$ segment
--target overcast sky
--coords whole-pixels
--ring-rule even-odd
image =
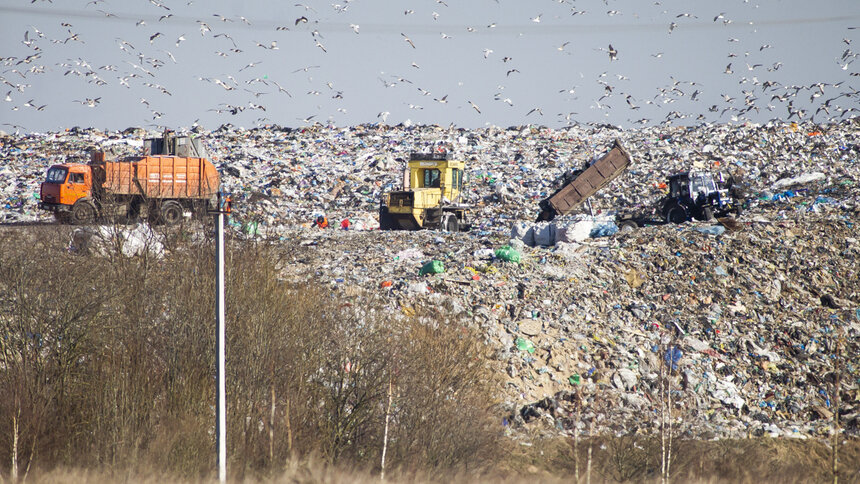
[[[404,1],[358,0],[331,2],[192,0],[0,0],[0,31],[4,103],[0,103],[0,130],[45,131],[76,126],[121,129],[131,126],[181,128],[196,122],[211,130],[226,122],[249,128],[266,123],[297,127],[317,122],[342,126],[376,122],[450,125],[468,128],[533,124],[557,127],[579,122],[604,122],[629,128],[664,123],[767,121],[774,118],[823,122],[854,117],[859,110],[860,66],[853,51],[860,50],[860,1],[735,0],[714,2],[614,0],[414,0]]]

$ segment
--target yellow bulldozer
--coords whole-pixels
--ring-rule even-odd
[[[470,225],[467,220],[467,211],[470,207],[462,202],[465,162],[452,159],[453,155],[448,152],[416,153],[412,152],[408,164],[408,175],[404,172],[404,186],[402,190],[385,193],[380,200],[379,221],[381,230],[408,230],[435,229],[452,232],[469,230]]]

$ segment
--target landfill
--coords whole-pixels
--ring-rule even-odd
[[[500,378],[500,426],[513,437],[533,428],[547,435],[589,429],[600,434],[655,430],[660,424],[661,384],[670,388],[673,427],[679,435],[700,438],[771,437],[812,438],[831,434],[835,411],[846,435],[860,434],[860,252],[860,130],[855,119],[832,125],[784,123],[648,127],[629,131],[606,125],[488,127],[474,130],[435,126],[383,125],[242,128],[226,125],[212,131],[196,128],[222,178],[222,189],[233,197],[230,231],[236,238],[272,240],[292,254],[284,278],[298,280],[314,279],[338,294],[375,293],[394,311],[408,314],[417,306],[429,306],[482,331]],[[50,164],[88,160],[87,150],[98,147],[122,154],[138,153],[144,130],[106,131],[76,128],[62,132],[0,135],[0,223],[16,225],[57,223],[38,209],[39,185]],[[377,230],[380,195],[398,188],[410,152],[435,150],[443,147],[467,162],[466,202],[472,206],[469,232]],[[743,213],[735,218],[649,226],[621,232],[613,222],[616,209],[646,210],[664,193],[667,176],[689,170],[726,172],[742,180],[748,193]],[[617,138],[634,157],[630,169],[592,197],[590,206],[549,223],[535,224],[539,201],[551,194],[563,177],[608,150]],[[134,225],[125,236],[132,255],[148,240],[149,231]],[[70,247],[113,235],[87,227],[70,241]],[[312,225],[320,214],[332,223],[326,230]]]

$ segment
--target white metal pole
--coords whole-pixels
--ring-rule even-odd
[[[225,381],[225,299],[224,266],[225,262],[224,253],[224,212],[221,206],[221,198],[219,194],[219,202],[217,218],[217,235],[216,246],[217,258],[216,267],[217,271],[216,286],[217,316],[217,434],[219,480],[223,484],[226,480],[226,401],[225,392],[226,388]]]
[[[392,377],[389,373],[388,404],[387,405],[385,415],[383,445],[381,459],[381,470],[380,477],[381,481],[385,481],[385,471],[388,436],[389,430],[390,414],[393,397],[393,386]]]

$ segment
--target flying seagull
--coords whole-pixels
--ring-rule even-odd
[[[93,99],[89,98],[84,98],[86,99],[82,101],[80,100],[74,100],[74,102],[76,102],[80,103],[89,107],[94,107],[99,104],[101,97],[97,97]],[[32,103],[32,99],[31,101],[28,101],[28,103]]]
[[[282,92],[286,94],[290,97],[292,97],[290,93],[285,89],[277,82],[276,81],[272,81],[278,88],[280,93],[281,92]]]
[[[296,73],[301,71],[308,72],[310,68],[311,69],[314,68],[318,68],[321,66],[317,65],[310,65],[312,66],[308,66],[294,70],[292,73]]]
[[[295,6],[303,7],[307,11],[309,10],[314,12],[316,13],[317,11],[311,7],[304,4],[302,4],[298,3],[300,4],[295,4]]]
[[[255,61],[257,62],[252,62],[243,67],[238,70],[240,72],[246,69],[257,66],[259,64],[263,62],[261,61]]]

